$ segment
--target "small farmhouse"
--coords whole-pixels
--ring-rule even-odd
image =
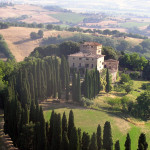
[[[94,42],[84,42],[84,43],[80,45],[80,52],[73,54],[72,54],[68,56],[68,60],[70,68],[75,68],[79,69],[83,68],[92,69],[96,67],[97,67],[97,69],[100,73],[104,68],[108,68],[110,72],[112,75],[112,82],[115,82],[116,80],[118,70],[118,66],[119,62],[115,60],[112,59],[104,61],[104,55],[102,55],[102,44],[101,44]]]

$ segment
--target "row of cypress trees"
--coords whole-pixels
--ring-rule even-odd
[[[86,71],[84,81],[82,84],[82,93],[84,96],[85,97],[89,99],[95,98],[95,96],[99,93],[100,89],[100,83],[101,85],[100,80],[100,74],[98,70],[97,69],[96,67],[94,70],[88,71],[86,68]]]
[[[42,107],[39,107],[38,100],[46,99],[48,97],[57,97],[61,98],[61,91],[66,89],[67,84],[63,82],[64,78],[69,81],[69,67],[65,58],[61,59],[57,57],[47,57],[42,60],[40,59],[30,59],[23,62],[17,66],[15,71],[11,74],[9,78],[8,89],[6,90],[4,104],[4,122],[5,120],[4,129],[5,133],[10,135],[15,146],[19,147],[19,149],[46,149],[47,147],[45,143],[46,136],[45,127],[46,129],[45,122]],[[62,73],[61,72],[62,77],[60,77],[61,67],[65,68]]]

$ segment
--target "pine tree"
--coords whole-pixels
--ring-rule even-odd
[[[148,143],[146,141],[146,137],[144,133],[141,133],[140,137],[139,135],[138,146],[138,150],[147,150],[148,146]]]
[[[91,139],[90,147],[89,145],[89,150],[98,150],[97,141],[96,134],[94,132]]]
[[[79,150],[79,142],[78,133],[75,127],[73,127],[71,131],[70,138],[69,146],[69,150]]]
[[[102,148],[102,142],[101,131],[101,127],[102,126],[98,125],[97,130],[97,142],[98,150],[101,150]]]
[[[69,142],[68,138],[67,133],[65,130],[63,134],[62,141],[61,150],[69,150]]]
[[[65,131],[67,134],[68,131],[67,120],[65,112],[63,113],[62,124],[62,135],[63,135]]]
[[[107,150],[112,150],[113,148],[113,143],[112,138],[111,127],[110,122],[106,121],[104,126],[103,137],[103,148]]]
[[[110,80],[109,70],[107,68],[106,77],[106,89],[105,90],[108,94],[111,90],[111,86],[110,83],[111,85]]]
[[[89,133],[83,132],[82,141],[82,150],[89,150],[90,140],[90,136],[87,134]]]
[[[115,150],[120,150],[120,144],[118,139],[115,144]]]
[[[128,132],[125,143],[125,150],[131,150],[131,140]]]
[[[69,115],[68,128],[68,137],[69,141],[70,139],[71,132],[74,126],[75,126],[74,123],[74,115],[72,110],[71,109]]]

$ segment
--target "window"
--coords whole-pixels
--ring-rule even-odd
[[[82,60],[82,58],[79,58],[79,60]]]
[[[86,60],[89,60],[87,57]]]
[[[80,62],[79,67],[81,67],[81,63]]]
[[[85,64],[85,67],[88,68],[89,66],[89,64]]]
[[[92,57],[92,62],[94,60]]]
[[[93,69],[93,64],[91,66]]]
[[[104,68],[108,67],[106,66],[105,64]]]
[[[75,59],[74,57],[73,59]]]
[[[75,66],[74,62],[73,64],[73,68]]]

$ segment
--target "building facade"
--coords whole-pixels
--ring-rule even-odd
[[[118,70],[119,61],[111,59],[107,60],[104,61],[104,55],[102,55],[102,44],[101,44],[94,42],[86,42],[80,45],[80,52],[73,54],[69,55],[68,57],[69,67],[72,68],[77,68],[78,70],[82,68],[85,69],[85,68],[90,70],[96,67],[97,67],[97,69],[100,73],[104,68],[108,68],[110,73],[111,73],[112,77],[112,82],[115,82],[117,78],[117,74]]]
[[[81,44],[80,48],[80,52],[73,54],[72,54],[68,56],[68,60],[70,68],[76,68],[78,69],[83,68],[92,69],[96,67],[97,67],[97,70],[100,71],[104,68],[104,55],[101,54],[102,49],[102,45],[98,43],[92,42],[86,42],[83,44]]]

